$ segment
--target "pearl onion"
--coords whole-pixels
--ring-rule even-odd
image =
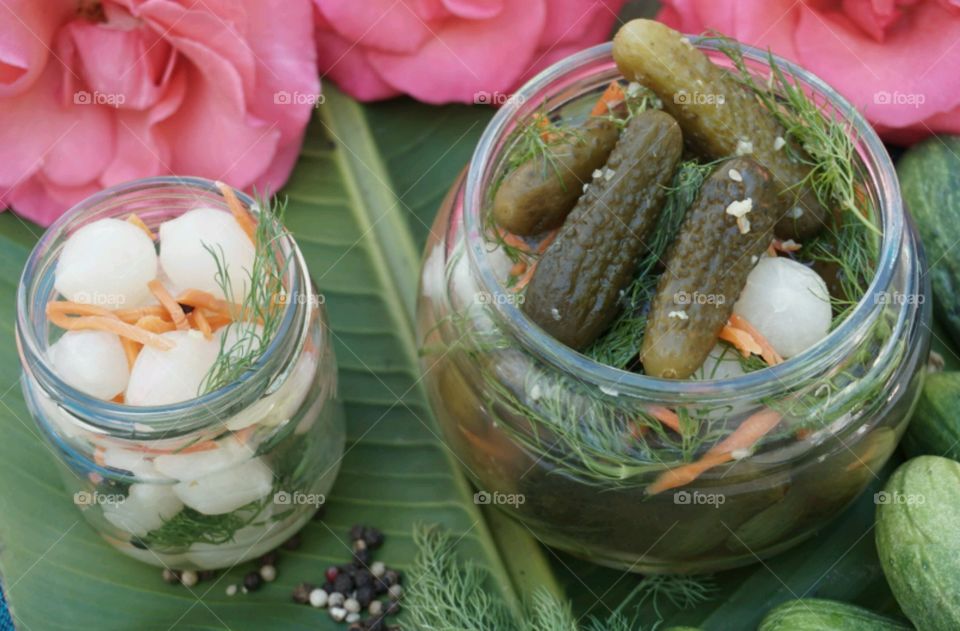
[[[799,263],[784,257],[761,258],[749,275],[744,289],[734,306],[734,312],[749,321],[770,343],[777,352],[785,358],[795,356],[812,346],[826,336],[830,327],[832,316],[828,290],[825,282],[816,272]]]
[[[160,335],[176,345],[170,350],[161,350],[147,346],[140,352],[132,368],[125,398],[127,405],[143,406],[172,404],[197,397],[203,380],[219,353],[220,345],[218,336],[206,341],[197,331],[171,331]]]
[[[163,271],[173,285],[183,288],[195,288],[209,292],[220,298],[226,298],[217,280],[217,261],[205,245],[213,249],[225,264],[230,278],[231,300],[235,302],[243,302],[249,283],[249,274],[252,269],[255,257],[255,249],[251,241],[230,213],[212,208],[196,208],[162,224],[159,229],[160,247],[160,263]]]
[[[111,399],[123,392],[127,385],[130,374],[127,360],[121,342],[116,334],[99,331],[78,330],[65,332],[49,349],[49,356],[55,371],[66,383],[91,396],[106,400]]]
[[[55,289],[68,300],[110,307],[138,307],[149,302],[152,296],[146,284],[157,276],[157,256],[153,242],[142,230],[128,222],[115,219],[103,219],[91,223],[77,230],[66,241],[58,259],[55,276]]]

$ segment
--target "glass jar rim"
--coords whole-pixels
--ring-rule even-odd
[[[78,390],[61,379],[54,369],[45,350],[49,343],[41,339],[48,323],[45,313],[36,323],[30,320],[36,306],[36,281],[49,255],[47,248],[65,232],[78,217],[122,196],[145,191],[177,188],[194,189],[220,196],[217,182],[194,176],[158,176],[127,181],[104,189],[76,204],[49,226],[35,245],[23,270],[17,292],[17,339],[26,369],[36,375],[44,387],[59,394],[57,403],[97,430],[125,434],[135,433],[142,438],[169,438],[203,428],[219,420],[226,410],[242,406],[249,397],[250,403],[265,390],[251,387],[251,383],[263,383],[267,388],[277,367],[286,363],[286,352],[301,345],[306,327],[298,299],[287,301],[277,330],[261,357],[237,380],[206,394],[173,404],[146,406],[133,406],[97,398]],[[298,295],[309,285],[305,262],[291,235],[285,232],[285,238],[277,242],[284,254],[292,257],[286,271],[290,295]],[[255,214],[261,212],[257,202],[241,190],[235,190],[238,199]]]
[[[641,398],[690,398],[723,400],[748,396],[767,396],[785,390],[814,376],[825,366],[838,363],[845,353],[856,344],[859,333],[868,329],[879,316],[879,308],[868,299],[892,282],[904,237],[905,217],[896,172],[882,141],[866,120],[844,97],[818,77],[794,63],[761,49],[734,42],[748,62],[767,62],[772,59],[788,76],[792,75],[806,87],[814,89],[850,126],[864,150],[859,157],[868,165],[870,186],[876,194],[883,232],[876,272],[866,291],[849,316],[813,347],[781,364],[728,379],[698,380],[669,380],[623,370],[597,362],[557,341],[526,316],[498,280],[488,259],[481,214],[484,204],[485,182],[500,140],[512,131],[514,119],[525,104],[532,103],[555,82],[575,70],[603,61],[612,61],[612,43],[608,42],[584,50],[556,63],[529,80],[498,110],[481,137],[469,164],[463,191],[463,214],[468,256],[482,287],[493,299],[489,301],[503,326],[528,350],[555,367],[605,391]],[[716,37],[684,35],[694,46],[707,52],[722,52]]]

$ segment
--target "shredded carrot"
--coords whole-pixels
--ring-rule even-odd
[[[170,318],[170,312],[162,306],[156,305],[152,306],[138,308],[122,309],[110,312],[123,321],[131,324],[146,316],[155,316],[165,319]]]
[[[217,298],[208,292],[196,289],[188,289],[180,294],[176,299],[178,303],[183,304],[196,308],[201,308],[221,314],[227,317],[231,317],[231,304],[224,300]],[[233,307],[238,310],[240,306],[235,304]]]
[[[185,314],[182,308],[169,292],[160,280],[154,279],[147,284],[151,292],[168,312],[174,325],[177,330],[188,330],[190,327]]]
[[[674,411],[662,406],[656,405],[648,405],[646,409],[648,413],[658,420],[664,425],[678,433],[681,433],[679,416]]]
[[[513,277],[518,277],[522,275],[526,271],[527,267],[527,263],[523,261],[519,261],[513,265],[510,270],[509,275]]]
[[[94,451],[93,457],[96,464],[100,466],[106,466],[104,453],[105,452],[104,448],[100,447],[96,447]]]
[[[591,112],[592,116],[602,116],[608,114],[617,106],[625,101],[625,94],[618,81],[615,80],[610,82]]]
[[[157,240],[157,236],[136,213],[132,213],[127,217],[126,221],[141,229],[151,240]]]
[[[212,339],[212,335],[213,331],[209,322],[204,314],[202,309],[194,309],[189,316],[195,328],[201,331],[206,339],[208,340]]]
[[[719,334],[719,339],[726,341],[733,345],[736,349],[740,351],[743,357],[748,357],[752,354],[760,355],[763,349],[749,333],[733,326],[728,323],[721,330]]]
[[[783,359],[774,349],[767,339],[748,321],[740,315],[732,314],[729,321],[732,326],[749,334],[761,349],[759,354],[767,364],[772,366],[783,363]]]
[[[512,288],[514,292],[518,292],[525,288],[532,278],[537,266],[538,261],[535,261],[530,264],[525,272],[517,281]]]
[[[216,441],[212,440],[207,440],[190,445],[180,450],[178,453],[193,453],[214,450],[220,448]]]
[[[537,247],[537,252],[542,255],[552,243],[553,243],[558,236],[560,229],[558,228],[551,232],[539,243]]]
[[[252,242],[256,243],[256,232],[257,226],[256,222],[249,212],[242,204],[237,197],[232,187],[227,185],[222,182],[216,182],[216,185],[224,197],[235,219],[247,235]]]
[[[663,472],[646,490],[650,496],[667,490],[688,484],[708,470],[733,459],[733,452],[752,448],[759,440],[776,426],[782,418],[782,414],[769,408],[765,408],[747,418],[728,436],[709,450],[699,460]]]
[[[46,314],[51,323],[66,330],[99,330],[115,333],[122,338],[126,337],[137,342],[165,350],[173,347],[172,343],[153,334],[121,321],[114,313],[100,307],[68,301],[49,301],[46,307]]]
[[[113,398],[112,401],[116,403],[123,404],[125,400],[124,394],[120,393]]]
[[[141,349],[141,345],[126,337],[120,336],[120,341],[122,346],[128,363],[128,367],[132,367]]]
[[[501,229],[500,231],[501,237],[505,244],[521,251],[528,254],[530,251],[529,245],[519,236]]]
[[[540,131],[540,135],[543,140],[547,142],[551,142],[556,139],[557,133],[550,131],[550,120],[548,116],[539,112],[534,114],[533,118],[535,124]]]
[[[145,316],[136,322],[135,326],[143,330],[158,334],[172,331],[177,329],[172,322],[164,320],[155,316]]]

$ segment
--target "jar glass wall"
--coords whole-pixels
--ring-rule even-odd
[[[57,259],[67,238],[81,227],[102,218],[124,218],[135,212],[151,229],[196,207],[227,209],[215,183],[197,178],[150,178],[110,188],[86,200],[58,220],[39,241],[25,268],[18,295],[17,339],[23,370],[22,384],[28,408],[58,461],[68,493],[89,523],[115,548],[143,562],[177,568],[211,569],[231,566],[274,548],[301,528],[323,502],[337,474],[345,440],[344,422],[336,396],[336,369],[323,303],[312,284],[301,253],[287,232],[271,246],[279,260],[290,261],[283,267],[284,302],[276,334],[258,360],[236,381],[195,399],[167,405],[137,407],[91,397],[65,383],[53,369],[48,351],[61,332],[47,321],[45,306],[55,297],[54,276]],[[240,194],[241,202],[258,213],[253,200]]]
[[[929,308],[920,245],[904,213],[894,170],[881,142],[863,118],[837,93],[810,74],[784,60],[775,61],[825,104],[828,111],[849,121],[863,183],[883,231],[875,278],[851,315],[816,346],[783,364],[728,379],[670,381],[622,371],[593,361],[549,337],[522,313],[522,296],[503,287],[510,261],[489,243],[483,220],[495,181],[523,122],[536,112],[585,112],[611,80],[620,78],[607,43],[568,58],[535,77],[498,112],[482,138],[469,167],[442,204],[425,251],[418,310],[423,376],[447,441],[487,499],[523,522],[543,542],[596,562],[642,572],[705,572],[747,564],[795,545],[842,511],[877,474],[900,439],[921,384],[928,343]],[[754,448],[696,473],[690,482],[664,492],[650,493],[647,487],[667,470],[695,461],[742,422],[764,410],[775,410],[782,419]],[[645,427],[639,436],[635,419],[664,407],[677,413],[683,430],[677,434]],[[753,72],[767,68],[767,53],[743,47],[745,60]],[[707,40],[691,38],[716,64],[727,65],[726,58]]]

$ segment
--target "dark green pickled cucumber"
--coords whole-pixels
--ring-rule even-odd
[[[626,127],[600,177],[596,178],[577,203],[554,242],[542,256],[527,288],[523,307],[528,316],[555,338],[575,349],[582,349],[596,339],[616,316],[620,292],[631,282],[646,239],[657,220],[664,201],[666,190],[682,152],[682,136],[679,126],[667,113],[651,110],[636,115]]]
[[[710,158],[723,158],[747,152],[772,173],[781,195],[776,233],[783,238],[809,239],[823,228],[827,213],[808,185],[797,186],[809,175],[809,167],[792,160],[780,140],[786,133],[768,111],[729,72],[714,64],[680,33],[658,22],[636,18],[621,27],[614,39],[613,55],[619,69],[628,79],[640,82],[652,90],[661,98],[665,110],[675,117],[683,131],[685,139],[693,148]]]
[[[510,232],[521,235],[532,235],[560,226],[575,204],[582,192],[583,185],[591,180],[591,174],[606,162],[618,139],[620,130],[617,124],[608,118],[591,117],[571,135],[571,139],[549,147],[550,159],[542,155],[527,160],[505,176],[496,193],[493,203],[493,215],[497,224]]]
[[[686,379],[701,365],[718,340],[718,334],[726,322],[755,262],[755,257],[763,253],[773,238],[773,228],[777,218],[777,188],[769,171],[750,158],[734,158],[721,163],[704,182],[697,198],[689,209],[675,241],[668,253],[665,272],[661,276],[648,318],[640,355],[646,373],[658,378]],[[744,233],[736,217],[728,213],[731,203],[748,200],[753,206],[744,216],[751,224]]]

